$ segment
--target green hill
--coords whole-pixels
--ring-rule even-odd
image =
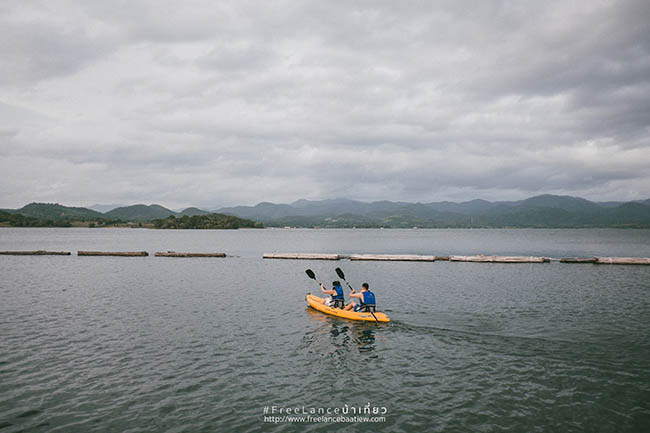
[[[551,195],[547,194],[537,196],[524,200],[517,205],[518,207],[535,208],[544,208],[561,209],[570,212],[581,213],[600,212],[603,208],[596,203],[577,197]]]
[[[21,208],[16,210],[16,212],[25,216],[46,220],[61,220],[63,219],[85,221],[93,220],[104,217],[104,215],[93,210],[81,207],[69,207],[58,204],[46,203],[31,203]]]
[[[178,213],[178,215],[183,216],[188,215],[186,216],[202,215],[206,215],[211,213],[195,207],[189,207]]]
[[[105,217],[112,219],[119,219],[125,221],[149,221],[151,220],[165,218],[171,215],[176,215],[175,212],[162,206],[155,204],[149,205],[138,204],[134,205],[116,208],[104,214]]]

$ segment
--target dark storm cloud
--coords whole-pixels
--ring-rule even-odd
[[[575,194],[595,199],[629,199],[650,197],[650,6],[644,1],[598,2],[217,2],[62,2],[4,2],[0,9],[0,168],[6,173],[0,186],[1,206],[18,206],[32,200],[85,204],[93,202],[160,202],[170,206],[248,203],[342,196],[368,200],[513,199],[539,193]]]

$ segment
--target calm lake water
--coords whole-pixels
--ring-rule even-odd
[[[650,230],[298,230],[162,231],[139,229],[6,229],[0,229],[0,250],[20,249],[77,250],[120,250],[226,252],[229,258],[139,258],[55,256],[0,256],[0,432],[123,432],[304,431],[549,432],[650,432],[650,267],[571,264],[519,264],[289,261],[260,259],[263,252],[467,254],[481,253],[562,256],[650,256]],[[334,267],[340,266],[354,286],[367,280],[376,292],[379,305],[393,320],[388,324],[356,323],[323,315],[305,307],[304,294],[318,289],[303,271],[311,267],[324,282],[335,279]],[[385,409],[384,421],[373,423],[270,422],[263,412],[288,407],[327,409],[359,407],[369,404]]]

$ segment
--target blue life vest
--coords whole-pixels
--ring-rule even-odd
[[[374,293],[368,290],[369,291],[363,292],[362,291],[363,298],[361,304],[361,306],[371,305],[374,306],[376,302]]]
[[[336,295],[331,295],[332,300],[344,300],[344,294],[343,290],[341,286],[335,285],[334,288],[335,292],[336,290]]]

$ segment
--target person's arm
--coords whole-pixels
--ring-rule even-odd
[[[354,290],[352,290],[349,295],[349,297],[353,298],[357,298],[362,299],[363,296],[361,292],[357,293],[356,294]]]
[[[323,285],[321,284],[320,288],[324,294],[328,294],[330,295],[335,294],[337,293],[333,290],[329,290],[325,289]]]

